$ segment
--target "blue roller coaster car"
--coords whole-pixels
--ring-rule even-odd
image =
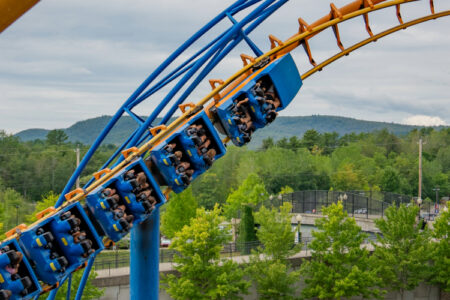
[[[41,289],[40,285],[27,259],[20,248],[16,240],[10,240],[0,245],[0,299],[10,300],[23,299],[31,299],[40,294]]]
[[[84,211],[80,203],[75,203],[66,207],[23,232],[20,236],[19,243],[25,254],[33,266],[38,279],[49,285],[53,285],[60,281],[64,276],[82,267],[91,255],[104,249],[104,247],[97,233],[88,217]]]
[[[242,146],[249,142],[254,131],[264,127],[273,121],[277,116],[279,111],[283,110],[293,99],[303,84],[300,75],[291,54],[286,54],[263,67],[257,70],[239,85],[221,99],[210,111],[216,120],[215,124],[218,130],[229,137],[236,146]]]
[[[220,138],[211,122],[205,112],[200,112],[192,117],[182,125],[169,137],[152,149],[150,154],[151,168],[152,173],[157,173],[160,180],[160,185],[165,185],[171,188],[174,192],[179,193],[185,189],[190,183],[190,182],[210,168],[214,161],[224,155],[226,150]]]
[[[149,217],[154,208],[164,204],[166,200],[154,178],[140,157],[122,170],[107,182],[90,193],[87,197],[87,205],[90,211],[103,231],[112,241],[116,242],[123,238],[129,231],[134,223],[140,223]]]

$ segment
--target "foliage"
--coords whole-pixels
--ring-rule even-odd
[[[297,289],[294,284],[299,280],[300,270],[292,271],[287,258],[300,250],[301,245],[294,246],[296,230],[292,231],[290,210],[292,209],[291,203],[285,203],[281,206],[279,211],[275,208],[269,209],[262,207],[259,212],[255,213],[255,219],[260,225],[257,235],[263,246],[252,254],[247,271],[255,282],[258,295],[260,299],[292,299]]]
[[[37,221],[36,214],[50,207],[54,206],[57,201],[59,197],[60,196],[54,193],[55,192],[50,191],[50,192],[43,196],[41,201],[38,201],[35,208],[33,212],[25,217],[27,222],[31,224],[32,223],[36,221]]]
[[[331,206],[322,208],[323,214],[327,217],[318,219],[315,224],[318,230],[312,233],[314,240],[308,245],[312,252],[312,257],[311,261],[307,261],[303,264],[301,269],[305,279],[306,286],[302,292],[304,298],[335,299],[347,298],[359,295],[365,298],[372,297],[380,297],[380,292],[372,288],[377,283],[377,278],[370,265],[369,256],[369,251],[360,246],[368,235],[363,233],[353,218],[348,217],[347,212],[343,211],[343,206],[341,200],[337,204],[333,203]]]
[[[254,220],[252,207],[249,205],[243,205],[240,224],[239,229],[239,235],[238,240],[241,245],[241,253],[246,255],[250,253],[251,247],[246,243],[252,242],[257,240],[255,229],[255,224]]]
[[[387,191],[398,192],[400,187],[400,178],[398,172],[393,167],[389,166],[383,170],[382,175],[380,182],[380,186],[383,191]]]
[[[180,231],[184,226],[189,224],[191,219],[195,216],[198,205],[197,200],[193,197],[191,188],[186,189],[186,190],[179,194],[171,193],[169,202],[164,206],[165,209],[161,217],[161,233],[169,238],[173,238],[176,232]]]
[[[100,298],[104,293],[104,289],[100,289],[93,285],[92,282],[98,275],[93,267],[92,268],[87,281],[84,289],[82,298],[83,300],[96,299]],[[71,295],[70,300],[75,299],[76,293],[81,280],[83,274],[83,270],[79,270],[79,271],[72,273],[71,290]],[[67,280],[60,288],[55,298],[57,300],[67,300],[68,284]]]
[[[243,204],[251,204],[255,205],[267,199],[268,195],[265,189],[264,183],[262,181],[256,174],[252,173],[248,175],[248,176],[239,187],[237,190],[231,192],[227,199],[226,203],[224,207],[224,212],[226,216],[230,218],[236,216],[237,212],[241,209]]]
[[[356,170],[353,164],[349,163],[343,163],[336,172],[332,176],[332,181],[333,187],[337,190],[347,191],[350,190],[363,190],[367,184],[360,172]]]
[[[58,146],[63,144],[67,141],[68,137],[66,133],[62,130],[58,129],[56,129],[48,132],[46,139],[47,144],[51,145],[55,145]]]
[[[22,142],[14,136],[3,133],[0,133],[0,153],[5,153],[0,156],[0,177],[4,187],[13,189],[19,193],[28,203],[41,200],[41,197],[51,191],[61,192],[75,168],[76,162],[76,156],[75,149],[77,145],[66,142],[46,142],[41,140]],[[115,146],[105,145],[99,148],[84,171],[82,172],[82,176],[91,175],[99,169],[115,150]],[[89,146],[80,146],[82,156],[87,150]],[[23,211],[21,206],[22,216],[30,212],[28,211]]]
[[[281,188],[280,193],[281,194],[289,194],[294,192],[294,190],[289,186],[285,186]]]
[[[297,283],[299,279],[300,271],[291,271],[288,262],[275,259],[262,259],[257,255],[251,257],[249,266],[246,269],[256,284],[256,287],[258,295],[258,299],[271,299],[276,300],[280,299],[285,300],[295,299],[294,295],[297,289],[296,283]]]
[[[203,208],[198,209],[196,217],[192,219],[190,225],[185,227],[180,231],[176,233],[170,248],[176,250],[179,254],[174,256],[174,268],[180,273],[179,277],[172,274],[163,277],[162,281],[167,292],[175,299],[242,299],[241,294],[246,293],[249,286],[249,283],[243,279],[244,274],[243,270],[239,268],[238,264],[230,260],[220,259],[220,252],[222,248],[222,244],[229,241],[231,237],[227,233],[227,228],[222,229],[219,225],[225,220],[220,215],[220,210],[217,205],[212,211],[207,211]]]
[[[430,283],[437,285],[446,292],[450,292],[450,212],[446,206],[433,225],[434,229],[432,235],[435,240],[432,244],[432,262]]]
[[[292,209],[292,205],[286,201],[279,209],[276,208],[268,209],[263,206],[259,211],[255,213],[255,220],[261,226],[257,232],[257,236],[259,240],[264,246],[261,251],[267,256],[276,259],[285,259],[299,251],[301,245],[295,246],[295,235],[299,229],[292,230],[291,219],[292,217],[290,213]]]
[[[4,230],[6,231],[17,225],[25,222],[24,218],[24,214],[29,213],[32,209],[32,203],[25,203],[23,196],[13,189],[9,188],[4,188],[3,190],[0,186],[0,220],[2,224],[3,222],[2,230],[0,230],[0,235]]]
[[[392,290],[399,291],[401,295],[407,290],[411,290],[418,286],[418,284],[426,279],[429,270],[428,266],[428,262],[430,258],[430,236],[428,230],[421,230],[422,226],[418,221],[419,207],[412,205],[409,206],[402,204],[398,207],[392,206],[385,210],[385,218],[375,220],[376,225],[380,231],[372,258],[377,269],[377,272],[382,280],[382,287],[387,287]]]

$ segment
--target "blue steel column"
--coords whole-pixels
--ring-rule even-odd
[[[160,216],[159,209],[155,209],[149,219],[145,222],[132,228],[131,234],[130,265],[130,300],[157,300],[159,297],[159,251],[160,241],[159,226]]]

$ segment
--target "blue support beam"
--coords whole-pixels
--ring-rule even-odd
[[[84,270],[83,273],[75,298],[75,300],[81,300],[82,298],[83,292],[92,268],[95,260],[96,254],[94,254],[88,261],[87,265]]]
[[[159,296],[159,257],[160,235],[159,229],[160,217],[159,209],[155,209],[149,219],[143,223],[132,228],[131,235],[130,264],[130,300],[158,300]]]

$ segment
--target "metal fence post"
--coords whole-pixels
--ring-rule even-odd
[[[369,210],[370,208],[369,209],[370,202],[369,204],[369,199],[370,198],[366,197],[366,217],[368,220],[369,216]]]
[[[317,190],[315,190],[314,205],[314,212],[317,212]]]
[[[354,205],[355,207],[355,194],[352,194],[352,216],[354,216],[355,209]]]

